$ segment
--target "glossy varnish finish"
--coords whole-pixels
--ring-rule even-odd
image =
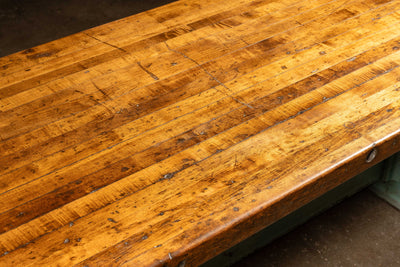
[[[399,150],[400,118],[400,1],[381,0],[353,1],[335,0],[208,1],[180,1],[92,29],[0,59],[0,266],[44,266],[51,265],[104,266],[109,264],[135,266],[164,265],[171,266],[198,265]]]

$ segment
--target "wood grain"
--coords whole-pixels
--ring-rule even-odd
[[[92,266],[115,265],[140,266],[196,266],[279,219],[357,174],[400,150],[400,13],[400,2],[396,0],[334,1],[274,0],[191,1],[181,0],[162,7],[116,21],[0,59],[0,204],[0,266],[22,265],[31,266]],[[374,149],[378,152],[373,162],[366,162],[367,155]]]

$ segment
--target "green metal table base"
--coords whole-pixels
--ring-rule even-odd
[[[400,154],[398,153],[387,159],[384,163],[383,172],[380,180],[369,188],[375,193],[375,194],[383,199],[396,208],[400,210]]]

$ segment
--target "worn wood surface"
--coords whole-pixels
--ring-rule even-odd
[[[5,57],[0,60],[0,266],[105,266],[110,264],[133,266],[191,266],[200,264],[376,163],[400,150],[400,13],[400,1],[380,0],[287,0],[247,1],[183,0]]]

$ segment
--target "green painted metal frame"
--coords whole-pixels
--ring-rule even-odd
[[[395,207],[400,210],[400,152],[387,159],[384,163],[384,167],[383,174],[381,180],[370,187],[370,188],[375,194],[383,199]]]
[[[271,225],[205,263],[201,267],[218,267],[229,266],[258,249],[266,245],[275,239],[287,233],[296,227],[304,223],[308,220],[338,203],[344,199],[369,186],[375,183],[374,192],[381,192],[378,194],[391,203],[400,203],[400,156],[396,155],[374,166],[323,195]],[[397,198],[393,195],[397,194]],[[384,181],[380,182],[381,178]]]

